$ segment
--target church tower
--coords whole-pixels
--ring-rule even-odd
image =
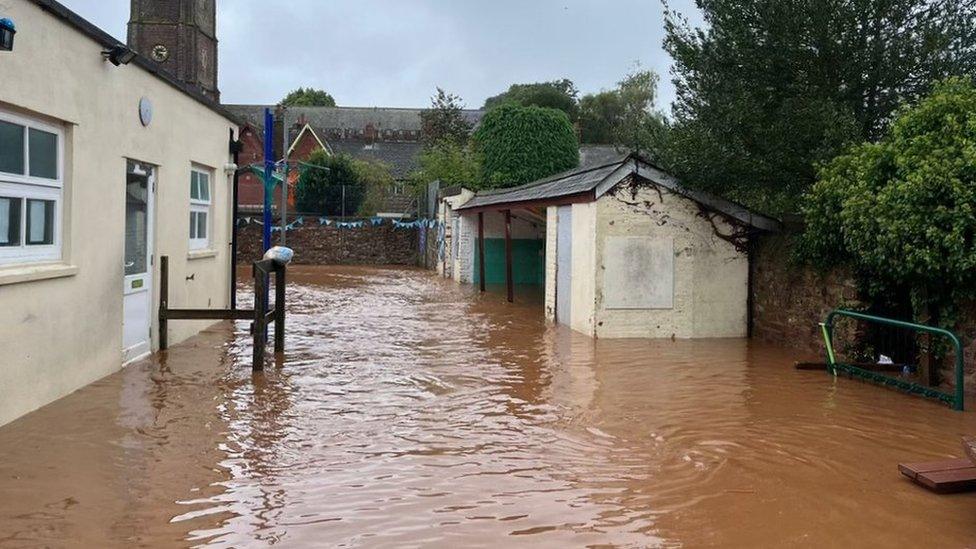
[[[175,78],[200,91],[219,103],[216,25],[216,0],[131,0],[130,20],[128,24],[128,46],[154,62]]]

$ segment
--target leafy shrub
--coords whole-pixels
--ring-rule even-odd
[[[525,107],[512,104],[505,104],[488,111],[473,137],[475,148],[482,161],[480,178],[483,186],[489,188],[514,186],[536,180],[577,166],[579,161],[578,144],[574,130],[566,114],[560,110],[531,106]]]
[[[889,134],[878,143],[855,146],[820,169],[819,178],[804,201],[803,210],[808,224],[799,249],[800,258],[827,267],[839,264],[850,265],[872,297],[879,299],[900,288],[908,288],[917,318],[925,311],[948,328],[954,323],[957,303],[976,294],[976,90],[970,80],[955,78],[935,85],[933,93],[913,108],[899,111]]]

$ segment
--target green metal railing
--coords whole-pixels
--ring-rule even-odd
[[[837,309],[830,312],[821,327],[826,344],[829,372],[836,376],[839,371],[860,378],[900,389],[912,393],[935,399],[950,405],[956,410],[960,411],[964,410],[964,377],[962,344],[955,334],[945,329],[880,317],[842,309]],[[832,341],[834,319],[839,316],[947,337],[953,346],[955,359],[955,390],[953,395],[940,390],[874,371],[847,364],[836,362]]]

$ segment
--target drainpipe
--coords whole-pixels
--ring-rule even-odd
[[[241,142],[235,139],[234,130],[230,128],[229,148],[232,155],[235,168],[232,181],[232,230],[230,264],[230,308],[236,311],[237,305],[236,285],[237,267],[238,243],[238,228],[237,224],[238,214],[239,166],[239,155],[241,148]]]

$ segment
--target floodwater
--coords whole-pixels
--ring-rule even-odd
[[[295,267],[290,273],[287,353],[263,373],[251,375],[247,322],[221,324],[163,354],[96,383],[0,429],[0,547],[264,546],[411,547],[675,547],[962,547],[976,543],[976,494],[935,496],[900,477],[897,462],[962,456],[959,436],[976,431],[974,416],[869,384],[792,369],[793,352],[742,341],[593,340],[543,323],[538,295],[509,306],[497,292],[482,296],[420,270]]]

